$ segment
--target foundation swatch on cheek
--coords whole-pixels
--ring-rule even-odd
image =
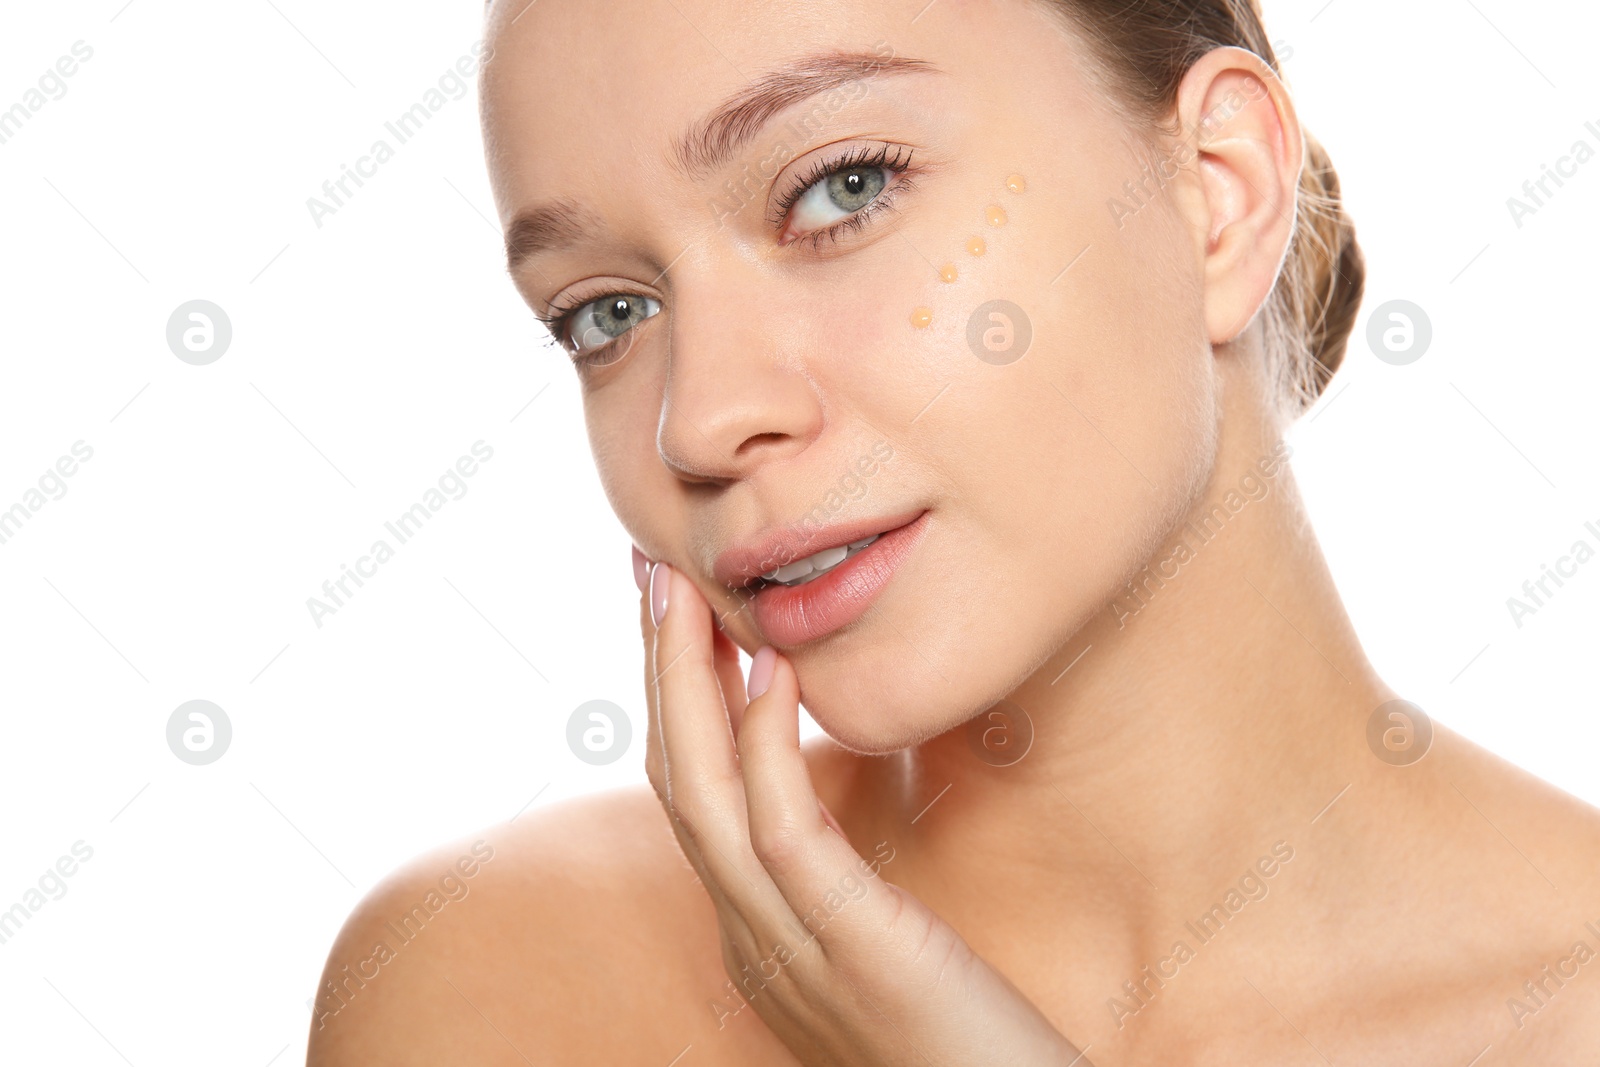
[[[925,306],[918,306],[911,312],[910,319],[912,327],[920,329],[926,328],[931,324],[933,316],[931,309]],[[985,209],[985,218],[990,226],[999,227],[1007,223],[1007,213],[999,204],[989,204]],[[984,237],[974,235],[968,238],[964,246],[967,253],[975,257],[983,256],[988,251]],[[1005,186],[1012,194],[1020,194],[1026,190],[1026,182],[1022,174],[1012,173],[1005,180]],[[937,270],[943,283],[953,283],[959,278],[959,271],[953,262],[946,262]]]

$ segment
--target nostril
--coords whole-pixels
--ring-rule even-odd
[[[772,443],[773,444],[780,443],[787,439],[788,435],[775,432],[753,434],[739,445],[736,453],[745,453],[754,450],[764,444]]]

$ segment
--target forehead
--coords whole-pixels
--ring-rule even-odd
[[[487,73],[497,90],[531,88],[555,102],[571,105],[588,101],[604,107],[647,104],[657,117],[748,81],[788,55],[852,45],[866,50],[881,40],[897,46],[911,34],[934,32],[953,15],[991,4],[969,0],[875,0],[866,4],[844,0],[532,0],[494,0],[487,28],[496,55],[508,54],[517,60]],[[941,19],[923,9],[939,7]]]
[[[1039,32],[1039,5],[1018,0],[857,0],[503,0],[494,0],[487,31],[493,55],[483,75],[483,111],[491,164],[501,202],[533,195],[586,197],[585,185],[627,174],[671,180],[674,160],[684,157],[684,134],[718,104],[759,87],[767,76],[798,59],[835,53],[921,58],[958,78],[974,71],[1005,37]],[[761,116],[759,109],[744,117],[748,124]]]

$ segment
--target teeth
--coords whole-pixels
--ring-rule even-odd
[[[813,568],[819,571],[828,569],[843,561],[849,551],[847,546],[841,546],[821,551],[813,555],[810,561]]]
[[[805,583],[819,577],[875,541],[880,536],[876,534],[848,544],[822,550],[812,555],[785,565],[761,576],[765,581],[779,583],[791,586]]]
[[[785,565],[772,572],[773,579],[782,582],[786,583],[812,573],[814,566],[810,558],[805,558]]]

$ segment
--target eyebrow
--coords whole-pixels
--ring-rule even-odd
[[[944,73],[938,66],[925,60],[867,51],[833,51],[806,55],[760,77],[716,106],[670,145],[668,160],[684,175],[692,178],[726,164],[779,113],[807,98],[859,80],[908,73]],[[513,271],[537,253],[570,245],[599,234],[605,227],[598,215],[571,198],[562,198],[519,213],[507,229],[505,241],[508,269]]]
[[[777,114],[803,99],[863,79],[904,73],[941,72],[934,64],[920,59],[867,52],[833,52],[807,55],[761,77],[723,102],[674,142],[669,158],[682,172],[691,177],[724,165]]]
[[[506,231],[505,246],[508,269],[514,272],[529,258],[548,249],[573,245],[598,233],[604,228],[598,216],[570,198],[562,198],[518,214]]]

